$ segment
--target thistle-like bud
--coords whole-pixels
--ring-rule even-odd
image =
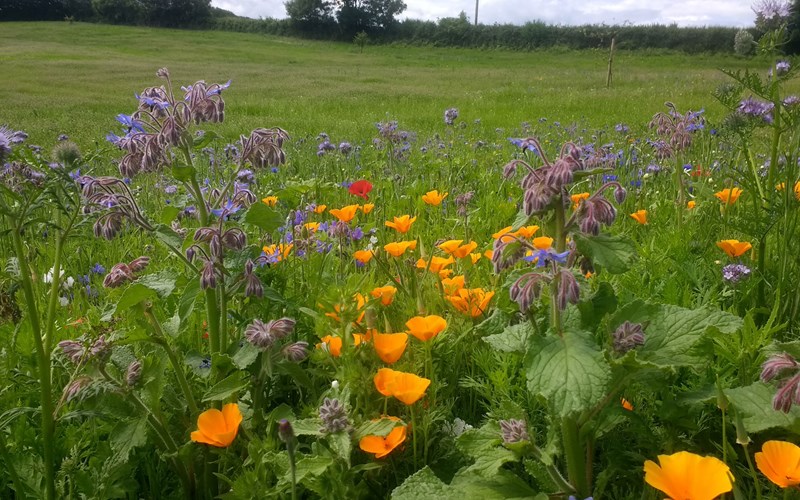
[[[103,286],[106,288],[115,288],[121,286],[126,283],[136,279],[128,265],[124,263],[119,263],[114,266],[105,277],[103,281]]]
[[[196,249],[194,245],[193,245],[188,248],[187,249],[185,253],[186,257],[189,262],[193,262],[196,255]]]
[[[245,330],[244,335],[247,340],[254,346],[263,350],[269,349],[274,343],[276,339],[269,327],[269,324],[266,324],[256,318]]]
[[[644,345],[645,339],[642,325],[637,323],[630,323],[629,321],[625,321],[612,335],[614,350],[618,353],[623,354],[639,346]]]
[[[102,363],[104,363],[108,358],[111,352],[110,345],[106,340],[104,333],[92,344],[89,350],[93,358]]]
[[[237,251],[243,249],[246,244],[246,235],[241,229],[233,228],[228,230],[223,233],[222,238],[222,242],[224,246],[230,249],[237,250]]]
[[[543,288],[543,284],[551,280],[548,276],[538,273],[527,273],[516,280],[510,289],[510,299],[518,303],[521,312],[525,313],[529,310],[533,303],[540,295]]]
[[[346,410],[343,404],[337,399],[325,398],[319,409],[319,416],[323,423],[322,433],[335,433],[348,430],[350,426]]]
[[[627,195],[627,191],[620,185],[616,186],[616,187],[614,191],[614,197],[617,204],[622,204],[625,200]]]
[[[63,391],[62,397],[67,403],[73,399],[80,393],[82,389],[89,385],[92,381],[91,377],[86,376],[82,376],[77,378],[71,382],[65,387]]]
[[[527,425],[525,421],[516,419],[509,419],[507,420],[501,420],[499,423],[502,433],[503,442],[507,444],[512,444],[524,441],[531,441],[527,431]]]
[[[569,269],[562,269],[560,272],[560,279],[558,284],[557,297],[557,304],[560,310],[565,310],[568,303],[577,304],[580,298],[580,288],[574,274]]]
[[[169,73],[168,68],[165,67],[158,69],[156,73],[156,76],[160,78],[169,79]]]
[[[281,351],[282,355],[289,361],[297,363],[304,360],[308,355],[308,343],[304,341],[299,341],[286,345]]]
[[[278,428],[278,433],[279,437],[284,443],[288,444],[292,444],[295,440],[295,436],[291,422],[285,419],[281,419],[279,423]]]
[[[768,382],[783,374],[786,370],[796,370],[800,369],[800,365],[794,357],[787,353],[779,353],[781,354],[774,355],[762,364],[762,370],[760,378],[763,382]]]
[[[83,344],[77,341],[71,340],[65,340],[58,343],[58,347],[62,349],[63,354],[73,363],[77,365],[81,363],[86,354],[86,350]]]
[[[251,273],[245,275],[245,297],[250,297],[254,296],[262,299],[264,293],[263,286],[260,280],[257,275]]]
[[[296,320],[286,317],[280,319],[271,321],[265,326],[276,339],[281,339],[292,333],[292,332],[296,323]]]
[[[204,259],[203,269],[202,270],[200,280],[201,289],[216,288],[216,274],[213,262],[207,259]]]
[[[139,380],[141,376],[142,370],[142,364],[139,360],[135,360],[130,363],[126,371],[125,379],[126,383],[129,387],[134,387]]]
[[[131,261],[128,265],[129,269],[133,272],[138,272],[144,270],[149,264],[150,258],[146,256],[141,256]]]

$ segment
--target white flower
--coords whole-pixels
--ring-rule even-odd
[[[66,278],[62,285],[64,288],[72,288],[75,282],[74,278],[71,276],[70,276]]]
[[[337,380],[333,380],[331,383],[331,385],[332,389],[337,390],[338,390],[339,386],[339,381]]]
[[[60,303],[62,307],[66,307],[70,302],[68,298],[64,296],[61,296],[59,299]]]

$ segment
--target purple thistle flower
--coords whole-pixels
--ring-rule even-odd
[[[503,441],[507,444],[512,444],[524,441],[531,441],[527,431],[527,425],[525,421],[516,419],[509,419],[507,420],[500,420],[499,424],[501,429]]]
[[[332,399],[326,397],[319,409],[319,416],[323,423],[322,433],[335,433],[347,430],[350,426],[345,406],[337,399]]]

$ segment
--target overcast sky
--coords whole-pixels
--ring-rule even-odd
[[[667,24],[676,23],[681,26],[727,26],[746,27],[752,25],[755,17],[749,0],[650,0],[646,2],[641,0],[480,0],[479,21],[486,24],[503,23],[523,24],[528,21],[540,20],[552,24],[648,24],[652,23]],[[475,0],[405,0],[408,9],[400,17],[435,21],[444,17],[456,17],[464,10],[472,21],[474,14]],[[284,0],[212,0],[212,5],[231,11],[238,15],[256,18],[262,17],[285,18]]]

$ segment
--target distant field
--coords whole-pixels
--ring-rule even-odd
[[[356,139],[374,134],[374,122],[396,118],[404,128],[427,132],[440,125],[444,108],[457,107],[465,121],[480,119],[486,130],[518,128],[522,121],[534,122],[543,117],[566,124],[576,120],[596,128],[622,122],[641,127],[669,99],[681,109],[706,108],[712,121],[723,112],[710,93],[725,78],[717,68],[767,67],[767,63],[724,56],[691,56],[676,54],[617,53],[613,89],[605,89],[607,53],[603,51],[570,52],[566,51],[519,52],[386,46],[367,46],[363,54],[350,44],[318,42],[225,32],[187,31],[65,23],[3,23],[0,32],[0,123],[29,132],[34,142],[46,144],[65,132],[83,147],[102,140],[106,132],[117,128],[114,115],[134,111],[133,93],[161,82],[154,76],[157,68],[167,65],[178,85],[201,79],[211,82],[234,81],[226,95],[227,121],[214,130],[232,138],[257,126],[282,126],[296,137],[327,131]]]

